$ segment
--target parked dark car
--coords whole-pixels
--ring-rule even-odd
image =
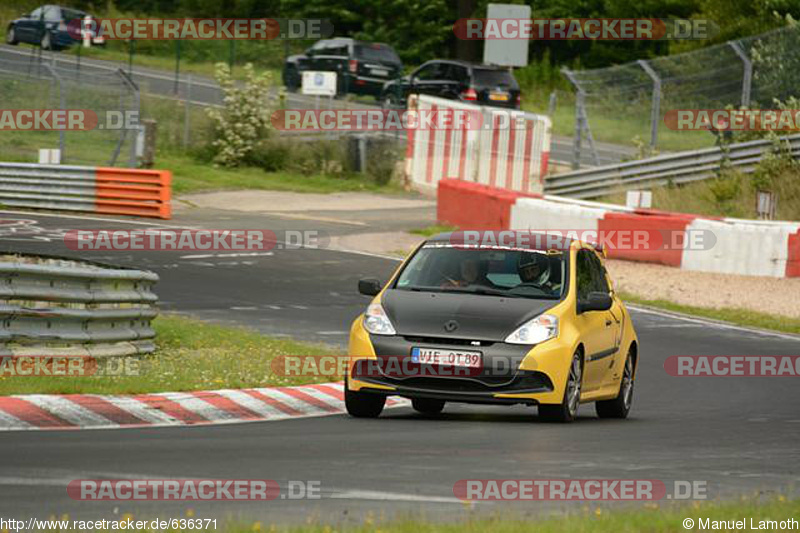
[[[403,107],[410,94],[423,94],[484,105],[519,109],[521,102],[521,95],[519,86],[511,71],[506,68],[475,64],[463,61],[447,60],[432,60],[423,64],[409,75],[388,83],[384,87],[381,98],[385,107]]]
[[[78,22],[87,16],[86,12],[56,5],[44,5],[21,17],[10,22],[7,28],[6,37],[6,43],[13,45],[24,43],[38,45],[47,50],[55,50],[68,47],[79,41],[75,32]],[[93,44],[98,45],[105,44],[102,37],[93,36]]]
[[[398,77],[402,71],[402,62],[392,47],[386,44],[362,42],[347,38],[322,39],[316,43],[303,54],[290,56],[285,63],[283,71],[283,82],[290,91],[297,91],[302,85],[302,71],[331,71],[337,73],[338,95],[350,93],[380,97],[385,83]]]

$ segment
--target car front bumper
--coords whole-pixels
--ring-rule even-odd
[[[348,386],[350,390],[386,395],[397,395],[409,398],[433,398],[456,402],[502,404],[557,404],[562,401],[570,362],[574,347],[565,345],[556,338],[535,346],[517,345],[498,342],[472,346],[468,340],[458,345],[434,342],[429,339],[399,336],[372,336],[364,330],[360,318],[352,324],[350,340],[350,369],[348,375]],[[424,373],[399,374],[395,371],[385,372],[387,358],[409,362],[412,347],[481,351],[485,365],[480,370],[458,375],[432,375]],[[364,368],[372,369],[365,373]],[[412,365],[412,369],[420,368]]]

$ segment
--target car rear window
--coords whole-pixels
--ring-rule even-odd
[[[355,45],[355,56],[360,59],[371,61],[378,61],[386,63],[401,63],[401,61],[393,49],[385,45]]]
[[[81,11],[64,8],[61,8],[61,14],[62,20],[67,21],[84,18],[86,15],[86,13]]]
[[[513,76],[509,71],[489,69],[473,69],[473,75],[475,84],[481,86],[502,86],[513,87],[517,85]]]

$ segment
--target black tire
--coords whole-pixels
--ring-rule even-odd
[[[299,73],[295,67],[287,67],[284,69],[283,80],[286,87],[289,92],[297,92],[301,85],[301,79]]]
[[[359,392],[349,390],[347,384],[345,384],[344,396],[346,409],[349,415],[358,418],[377,418],[381,413],[384,407],[386,401],[386,397],[382,395]]]
[[[571,362],[563,398],[561,404],[541,404],[538,408],[539,418],[544,421],[549,422],[559,422],[561,423],[572,422],[576,416],[580,403],[580,398],[583,374],[583,361],[581,352],[578,350],[573,355]]]
[[[596,402],[596,410],[597,414],[600,418],[621,419],[626,419],[632,407],[635,371],[633,354],[630,350],[626,358],[618,395],[614,399]]]
[[[17,45],[19,41],[16,38],[15,33],[15,29],[13,25],[12,25],[8,27],[6,35],[6,43],[10,45]]]
[[[49,32],[45,32],[42,37],[40,43],[40,47],[44,50],[54,50],[51,34]]]
[[[411,400],[413,409],[422,414],[427,415],[435,415],[441,413],[446,403],[444,400],[423,398],[416,398]]]

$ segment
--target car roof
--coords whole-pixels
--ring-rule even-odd
[[[478,63],[463,60],[453,59],[433,59],[424,63],[440,63],[453,64],[470,68],[475,69],[486,70],[507,71],[507,68],[495,65],[486,65]]]
[[[468,246],[463,244],[465,239],[464,231],[456,231],[452,232],[443,232],[430,237],[424,243],[438,244],[453,243],[460,246]],[[492,233],[496,235],[502,233],[524,233],[532,235],[539,235],[543,238],[529,240],[529,245],[524,248],[536,251],[547,251],[553,247],[536,245],[548,242],[546,236],[547,232],[526,231],[520,232],[511,230],[501,231],[485,231],[478,231],[482,234]],[[592,243],[570,238],[566,236],[560,239],[564,244],[558,248],[564,250],[569,250],[574,243],[581,243],[590,247],[596,251],[600,251],[599,247]],[[497,247],[511,249],[518,248],[515,246],[509,246],[498,244]]]

